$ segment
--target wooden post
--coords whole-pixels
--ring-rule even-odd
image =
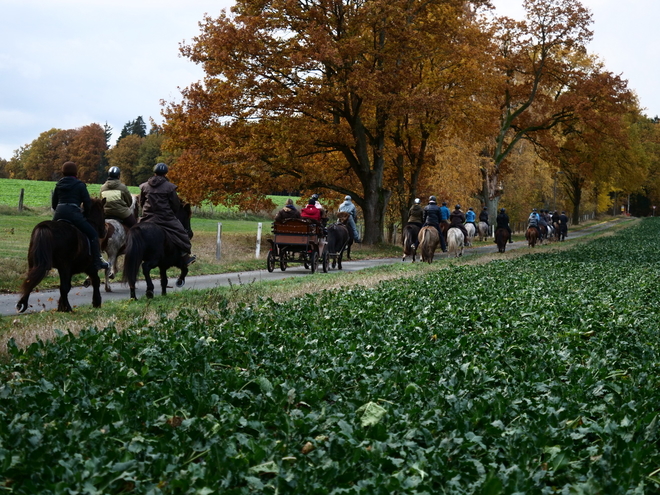
[[[262,228],[262,223],[260,222],[258,223],[257,236],[256,248],[255,257],[257,259],[259,259],[260,255],[261,240]]]
[[[18,209],[19,213],[23,211],[24,197],[24,188],[21,188],[19,196]]]
[[[219,261],[221,257],[221,243],[222,223],[218,221],[217,230],[216,251],[216,260]]]

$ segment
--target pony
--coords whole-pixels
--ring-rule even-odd
[[[350,261],[351,259],[351,248],[354,242],[353,232],[349,224],[350,213],[346,212],[338,212],[337,214],[338,222],[346,227],[349,233],[349,239],[348,243],[346,247],[346,259]]]
[[[58,312],[71,312],[72,308],[67,298],[72,286],[71,280],[73,275],[79,273],[86,273],[91,281],[93,289],[92,302],[94,308],[101,307],[100,279],[90,252],[90,247],[88,237],[67,221],[49,221],[41,222],[35,226],[32,232],[28,252],[28,271],[20,291],[21,297],[16,305],[17,310],[22,313],[28,308],[28,301],[30,294],[52,268],[56,268],[59,274],[60,282],[60,297],[58,303]],[[91,202],[91,206],[86,215],[87,219],[96,230],[101,238],[104,234],[104,215],[103,208],[105,200],[93,198]]]
[[[107,219],[105,225],[106,231],[106,235],[100,239],[102,251],[106,252],[109,267],[105,272],[105,292],[112,292],[110,281],[114,279],[118,271],[118,257],[124,253],[127,235],[127,230],[119,220],[115,219]],[[138,195],[132,195],[133,200],[130,208],[132,213],[137,217],[137,205]]]
[[[482,242],[486,240],[488,236],[488,229],[489,231],[488,225],[486,222],[480,221],[478,225],[478,230],[479,240]]]
[[[348,246],[351,241],[351,237],[349,231],[349,227],[340,221],[339,221],[327,227],[326,243],[326,252],[328,257],[333,259],[331,265],[333,269],[336,267],[340,270],[342,270],[342,261],[343,253],[348,250]],[[345,212],[340,212],[340,216],[343,213],[347,216],[349,214]]]
[[[476,229],[473,223],[466,223],[465,226],[468,235],[467,236],[467,243],[466,247],[470,247],[472,246],[472,242],[476,234]]]
[[[429,264],[433,261],[434,253],[440,243],[438,231],[434,226],[425,226],[420,229],[418,236],[418,247],[421,252],[421,258],[422,262],[428,262]]]
[[[525,236],[526,239],[529,247],[534,248],[536,244],[538,235],[538,233],[536,229],[532,227],[528,227]]]
[[[461,230],[457,228],[450,228],[447,234],[448,240],[447,244],[449,255],[454,254],[456,258],[462,256],[464,247],[464,236]]]
[[[506,249],[507,243],[509,242],[510,236],[508,230],[502,227],[500,227],[495,230],[495,241],[497,244],[499,253],[504,253]]]
[[[403,230],[403,252],[402,261],[405,261],[407,256],[411,256],[413,264],[415,262],[416,256],[417,245],[420,228],[416,225],[408,223]]]
[[[160,272],[161,294],[166,296],[167,286],[167,269],[171,267],[178,267],[181,271],[176,283],[179,288],[185,286],[185,278],[188,272],[188,267],[178,248],[171,243],[165,230],[154,222],[141,222],[128,230],[124,259],[122,283],[128,283],[130,291],[130,299],[137,299],[135,289],[138,272],[141,264],[147,286],[146,297],[150,299],[154,297],[154,285],[150,275],[151,270],[158,267]],[[190,226],[191,210],[191,205],[185,202],[175,214],[192,240],[193,234]]]

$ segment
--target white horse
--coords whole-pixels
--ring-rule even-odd
[[[476,230],[474,224],[472,223],[466,223],[465,226],[467,233],[467,243],[466,247],[472,247],[472,241],[473,241],[476,234]]]
[[[462,231],[458,228],[450,228],[447,232],[447,244],[448,250],[450,257],[452,254],[456,257],[462,256],[464,247],[464,235]]]
[[[478,230],[479,240],[482,242],[486,240],[487,240],[488,234],[488,225],[486,222],[480,221],[478,225]]]

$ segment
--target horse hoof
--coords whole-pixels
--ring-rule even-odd
[[[83,287],[87,288],[91,285],[91,281],[88,276],[83,283]]]
[[[108,277],[110,280],[114,280],[115,276],[115,274],[116,273],[112,272],[108,275]]]
[[[149,290],[145,292],[147,293],[145,294],[148,299],[153,299],[154,295],[154,292]]]
[[[180,288],[184,286],[185,284],[185,279],[178,279],[175,284],[177,288]]]
[[[19,313],[23,313],[27,308],[27,304],[16,303],[16,308]]]

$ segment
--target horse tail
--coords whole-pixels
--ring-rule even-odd
[[[32,233],[28,253],[28,261],[29,269],[26,278],[21,287],[21,294],[25,295],[28,293],[41,282],[53,266],[53,259],[54,237],[50,228],[46,226],[41,226],[37,225]]]
[[[126,284],[136,280],[139,272],[146,248],[146,243],[139,225],[136,226],[128,230],[125,250],[124,263],[122,271],[122,283]]]

